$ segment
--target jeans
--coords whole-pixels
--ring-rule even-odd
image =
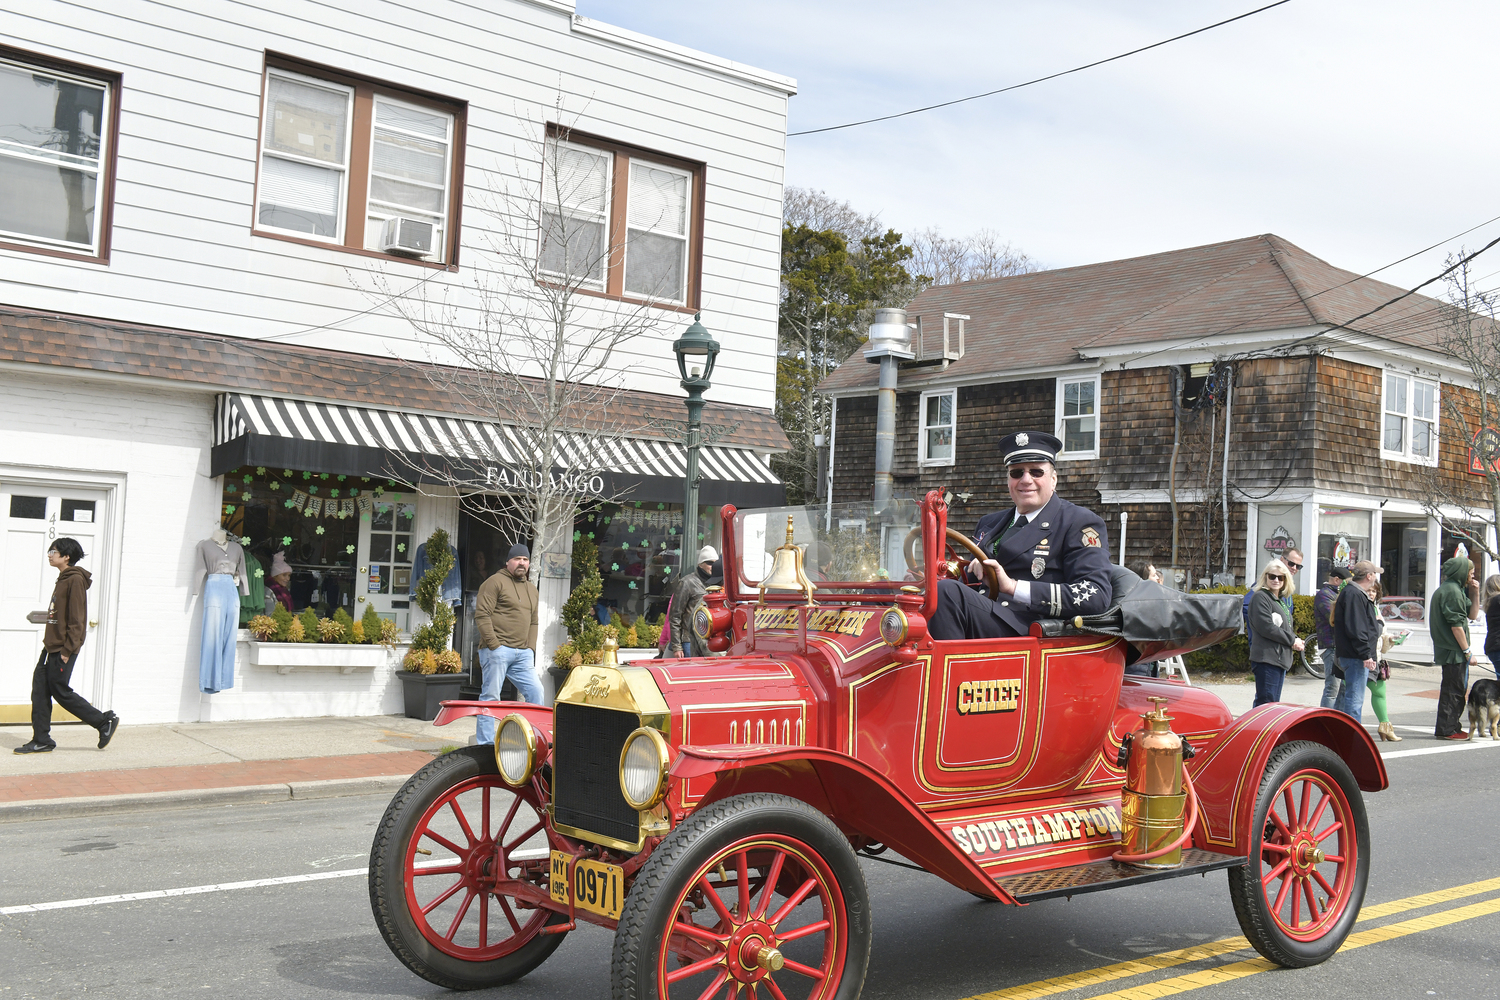
[[[534,668],[534,654],[531,649],[500,646],[494,649],[479,649],[482,678],[480,701],[499,702],[501,689],[508,676],[524,701],[533,704],[541,704],[543,700],[542,689]],[[476,743],[481,744],[494,744],[497,721],[493,716],[479,715],[476,724]]]
[[[1365,660],[1357,658],[1339,657],[1338,661],[1344,672],[1343,691],[1334,707],[1339,711],[1343,712],[1359,723],[1362,717],[1365,696],[1369,672],[1365,666]]]
[[[1335,669],[1338,661],[1336,649],[1330,646],[1322,649],[1321,654],[1325,671],[1325,681],[1323,693],[1320,702],[1320,707],[1327,708],[1335,707],[1339,698],[1342,694],[1343,680],[1337,676]]]
[[[233,687],[236,655],[236,642],[241,595],[232,574],[213,574],[207,576],[203,590],[202,629],[200,644],[200,690],[206,693],[216,693]]]
[[[1252,662],[1251,666],[1256,680],[1256,693],[1253,707],[1279,701],[1286,673],[1284,669],[1276,665],[1264,662]]]

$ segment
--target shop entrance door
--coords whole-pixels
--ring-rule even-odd
[[[356,593],[355,617],[362,616],[367,605],[372,605],[383,618],[394,622],[402,632],[410,632],[410,592],[412,588],[411,569],[415,553],[415,544],[412,533],[416,509],[416,498],[397,494],[386,494],[375,497],[368,521],[361,520],[359,543],[359,559],[355,581]]]
[[[99,490],[34,487],[0,482],[0,664],[0,723],[29,723],[31,682],[34,667],[41,652],[45,625],[27,622],[27,613],[47,610],[58,573],[47,564],[46,551],[57,537],[77,538],[88,558],[81,565],[92,572],[107,564],[105,530],[108,492]],[[72,687],[97,707],[107,707],[109,693],[103,690],[102,662],[97,649],[99,606],[103,583],[96,574],[89,596],[88,633],[71,677]],[[54,722],[77,721],[74,716],[53,704]]]

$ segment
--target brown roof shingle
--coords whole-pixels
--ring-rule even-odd
[[[459,397],[442,392],[423,371],[441,371],[445,377],[476,378],[465,371],[396,359],[112,321],[0,306],[0,361],[73,372],[148,377],[214,391],[236,391],[289,396],[383,408],[484,417]],[[672,431],[686,421],[681,397],[630,391],[611,401],[608,414],[584,413],[573,424],[581,429],[608,423],[613,432],[672,441]],[[707,403],[703,415],[704,424],[720,430],[714,444],[773,452],[786,451],[788,442],[770,410]]]
[[[1130,259],[929,288],[920,293],[908,308],[909,321],[922,316],[929,355],[944,312],[967,314],[966,355],[943,371],[917,369],[902,373],[902,385],[913,388],[930,381],[952,381],[1080,362],[1080,353],[1110,347],[1345,323],[1402,293],[1403,289],[1332,266],[1279,237],[1262,235]],[[1352,326],[1357,333],[1405,344],[1430,345],[1444,304],[1425,296],[1414,295]],[[879,372],[856,352],[819,386],[822,391],[875,389]]]

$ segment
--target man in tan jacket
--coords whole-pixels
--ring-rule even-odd
[[[479,654],[482,676],[480,701],[498,702],[505,679],[509,677],[524,701],[534,704],[542,703],[543,695],[534,664],[534,653],[538,632],[538,590],[528,580],[530,561],[527,546],[518,543],[511,547],[504,567],[481,585],[476,598],[475,622],[479,633]],[[492,716],[477,716],[476,739],[477,744],[493,744],[497,722]]]

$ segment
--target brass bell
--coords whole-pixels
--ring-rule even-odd
[[[786,542],[773,552],[773,565],[770,573],[760,585],[760,602],[763,603],[767,590],[801,591],[805,594],[808,605],[813,605],[814,585],[805,573],[803,563],[804,555],[802,549],[794,544],[794,518],[790,514],[787,519]]]

